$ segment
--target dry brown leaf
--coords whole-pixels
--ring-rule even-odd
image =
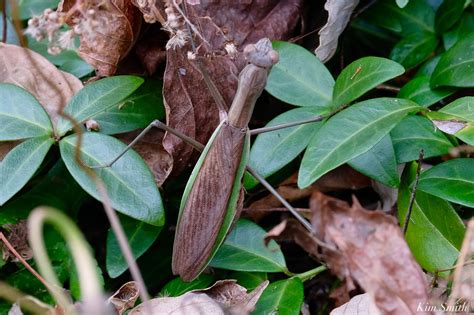
[[[4,234],[7,240],[20,255],[23,259],[28,260],[33,257],[33,252],[29,246],[28,239],[28,233],[27,224],[26,220],[22,220],[15,224],[7,224],[0,227],[6,232]],[[8,249],[3,243],[0,243],[0,248],[3,254],[3,260],[6,261],[10,259],[15,262],[19,261],[17,257],[11,252]]]
[[[330,315],[381,315],[381,313],[376,306],[374,302],[369,294],[368,293],[357,295],[350,299],[350,301],[343,305],[331,311]]]
[[[328,19],[326,25],[317,33],[320,35],[319,44],[315,51],[316,56],[323,62],[328,61],[333,56],[336,51],[339,37],[347,25],[353,11],[358,4],[360,0],[327,0],[327,1],[324,7],[328,13]]]
[[[226,109],[230,106],[237,87],[237,76],[245,64],[242,57],[234,59],[225,53],[225,45],[230,42],[235,44],[239,51],[247,44],[253,43],[263,37],[282,40],[288,39],[300,21],[302,0],[276,2],[271,0],[261,1],[234,1],[230,3],[226,1],[213,1],[207,0],[195,5],[187,6],[188,18],[192,24],[198,26],[200,34],[207,40],[204,42],[196,36],[196,44],[199,48],[199,56],[213,56],[200,58],[200,60],[223,97]],[[164,96],[167,115],[167,124],[202,143],[206,143],[208,139],[219,122],[219,110],[204,81],[196,61],[192,62],[188,59],[188,52],[192,50],[189,42],[184,47],[167,50],[167,61],[164,79]],[[187,167],[193,156],[191,147],[172,135],[166,134],[164,141],[164,147],[174,157],[173,173],[177,174]],[[157,2],[157,9],[162,16],[166,16],[163,3]],[[148,70],[156,69],[156,65],[150,64],[151,57],[146,64]],[[183,24],[182,29],[187,32],[187,27]],[[141,55],[146,56],[146,52],[141,50]]]
[[[168,297],[156,298],[147,302],[154,314],[190,315],[211,314],[221,315],[228,314],[242,315],[249,314],[254,308],[256,303],[267,286],[268,280],[262,283],[250,293],[244,288],[237,284],[235,280],[222,280],[216,282],[212,287],[201,290],[195,290],[178,297]],[[144,302],[130,311],[129,315],[136,315],[145,314],[146,310]]]
[[[64,107],[72,96],[80,90],[83,86],[80,80],[68,73],[60,71],[50,62],[45,58],[32,50],[18,46],[0,43],[0,82],[5,83],[11,83],[20,86],[35,96],[48,113],[54,122],[57,120],[59,109]]]
[[[341,278],[345,279],[349,292],[354,286],[352,281],[356,281],[374,300],[377,306],[383,314],[429,314],[429,312],[417,312],[419,303],[427,303],[428,299],[427,288],[425,278],[421,269],[414,259],[404,239],[400,229],[395,219],[379,211],[370,211],[363,209],[355,197],[351,208],[346,203],[318,192],[316,192],[311,196],[310,205],[313,212],[313,225],[316,231],[316,236],[331,247],[335,247],[337,251],[331,251],[322,247],[323,254],[329,268]]]
[[[94,28],[90,28],[92,32],[87,30],[80,35],[81,42],[78,52],[82,58],[96,69],[99,76],[112,76],[116,71],[118,63],[127,55],[137,38],[141,27],[142,20],[140,11],[128,0],[114,0],[108,1],[96,0],[84,1],[79,7],[75,7],[76,0],[63,0],[59,5],[60,12],[67,12],[71,16],[66,22],[72,27],[81,23],[90,16],[84,17],[81,12],[90,12],[90,10],[96,10],[93,19],[99,23]]]
[[[115,309],[119,315],[121,315],[128,310],[132,308],[135,304],[139,296],[139,290],[135,281],[130,281],[121,286],[108,300],[108,303],[112,304]]]

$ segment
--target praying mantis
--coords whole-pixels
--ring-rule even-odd
[[[114,163],[145,134],[152,128],[157,127],[177,136],[202,152],[187,184],[181,202],[173,247],[172,266],[173,273],[180,276],[184,281],[192,281],[204,270],[225,239],[233,223],[238,217],[242,207],[243,197],[242,179],[246,170],[267,188],[309,231],[314,232],[311,224],[294,209],[268,182],[247,164],[249,156],[251,135],[323,120],[327,117],[320,116],[301,121],[251,131],[247,128],[256,102],[265,87],[268,75],[272,66],[278,62],[278,54],[272,47],[271,40],[264,38],[253,44],[245,46],[244,55],[248,63],[239,76],[238,88],[229,112],[221,117],[221,122],[212,135],[206,146],[156,120],[141,132],[117,158],[107,165],[100,167],[109,167]],[[211,87],[210,91],[218,91]]]

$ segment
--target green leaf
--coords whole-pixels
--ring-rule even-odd
[[[45,39],[39,42],[29,37],[28,36],[29,41],[28,48],[29,48],[40,54],[47,59],[61,70],[70,73],[79,78],[81,78],[91,73],[95,69],[87,63],[78,55],[76,51],[72,50],[64,50],[56,55],[52,55],[48,53],[48,41],[49,40]]]
[[[405,71],[401,65],[388,59],[377,57],[364,57],[353,62],[343,70],[337,79],[334,87],[333,98],[334,108],[342,104],[346,104],[355,100],[367,92],[380,84],[400,75]]]
[[[415,33],[401,39],[394,47],[390,54],[390,58],[395,61],[401,64],[407,68],[412,68],[416,66],[422,62],[426,59],[432,54],[436,47],[438,42],[437,38],[431,33]]]
[[[470,96],[459,98],[451,103],[440,109],[439,112],[455,116],[461,119],[469,121],[474,123],[474,97]]]
[[[443,1],[441,5],[437,8],[435,19],[435,25],[436,31],[440,34],[446,31],[457,22],[457,21],[461,16],[464,10],[464,6],[467,0],[450,0],[448,1]]]
[[[131,76],[114,76],[97,81],[87,85],[76,94],[69,102],[63,111],[80,123],[81,123],[113,107],[136,90],[144,81],[142,78]],[[61,118],[58,122],[57,130],[59,135],[63,135],[72,128],[71,122],[65,118]]]
[[[442,155],[448,153],[453,146],[447,137],[440,131],[435,128],[429,119],[419,116],[408,116],[401,121],[390,133],[395,151],[396,157],[399,164],[411,161],[418,160],[420,150],[424,149],[424,158]]]
[[[17,4],[19,11],[19,19],[24,20],[28,19],[31,17],[41,15],[45,9],[51,8],[52,10],[58,6],[59,0],[17,0]],[[9,10],[9,14],[11,15],[11,10]]]
[[[431,76],[440,59],[441,59],[441,55],[437,55],[435,56],[424,63],[419,69],[416,74],[414,78],[422,76]]]
[[[451,31],[443,33],[443,37],[444,49],[448,50],[461,39],[467,36],[471,33],[474,28],[474,12],[465,12],[460,20]]]
[[[151,246],[157,238],[162,228],[160,227],[153,226],[143,222],[137,221],[126,216],[120,216],[120,220],[134,257],[136,259],[143,255]],[[129,267],[124,257],[114,233],[110,228],[107,235],[106,262],[106,270],[111,278],[116,278],[126,271]]]
[[[396,97],[409,99],[415,102],[424,107],[428,107],[434,104],[457,91],[457,88],[447,87],[442,87],[434,89],[430,87],[430,76],[420,76],[411,80],[405,85],[401,89]]]
[[[474,68],[474,34],[470,34],[459,41],[445,53],[442,56],[435,70],[431,79],[431,83],[432,87],[446,86],[469,87],[474,87],[474,75],[472,75]]]
[[[265,177],[271,176],[294,159],[305,149],[314,133],[320,128],[322,122],[316,122],[278,130],[261,134],[257,137],[250,152],[250,158],[249,165],[259,172],[258,173]],[[307,119],[318,115],[316,110],[309,108],[298,108],[286,112],[278,116],[268,123],[266,127]]]
[[[411,218],[405,238],[410,248],[418,263],[425,269],[430,272],[436,272],[437,270],[450,268],[456,261],[458,257],[465,229],[464,225],[459,217],[449,202],[418,190],[413,204]],[[402,176],[402,183],[399,190],[398,209],[398,213],[399,221],[403,224],[408,208],[411,192],[410,184],[414,181],[417,167],[416,163],[408,164]]]
[[[309,144],[302,161],[299,173],[298,185],[301,189],[307,187],[329,171],[366,152],[381,140],[398,123],[409,113],[418,111],[421,107],[409,100],[389,98],[377,98],[358,103],[338,113],[328,120],[318,131]]]
[[[474,208],[474,159],[464,158],[457,158],[437,165],[425,171],[421,175],[417,189],[450,201],[459,204],[469,207]]]
[[[279,272],[283,272],[287,270],[285,261],[282,253],[277,243],[272,240],[266,247],[264,243],[264,237],[267,232],[251,221],[241,219],[237,223],[215,255],[210,264],[210,266],[218,268],[242,271]]]
[[[101,133],[110,134],[121,133],[130,131],[148,126],[154,119],[163,119],[165,115],[161,86],[163,84],[159,81],[153,80],[146,80],[144,84],[140,86],[137,90],[126,99],[105,112],[93,117],[94,120],[99,124]]]
[[[63,162],[60,159],[49,171],[45,176],[41,177],[40,181],[30,190],[11,200],[0,208],[0,225],[16,223],[19,220],[27,218],[31,210],[39,206],[50,206],[59,209],[63,209],[67,210],[69,215],[74,215],[78,210],[87,195],[81,187],[76,183],[67,170]],[[61,195],[56,192],[61,190]]]
[[[172,280],[166,284],[164,286],[161,290],[160,293],[161,296],[170,297],[176,297],[184,294],[190,291],[195,290],[204,289],[210,286],[214,279],[213,275],[207,274],[202,274],[197,278],[190,282],[185,282],[179,277]]]
[[[0,97],[2,100],[0,103],[0,141],[16,140],[44,136],[52,134],[52,124],[46,112],[36,99],[27,91],[13,84],[6,84],[0,83]]]
[[[164,212],[161,198],[152,174],[141,157],[134,150],[130,150],[110,167],[93,170],[103,182],[108,193],[113,208],[122,213],[136,219],[153,225],[160,226],[164,224]],[[83,142],[80,148],[81,156],[85,165],[94,166],[106,165],[119,155],[127,147],[124,143],[110,136],[90,132],[83,135]],[[102,200],[94,182],[78,164],[75,159],[75,152],[77,139],[77,135],[71,135],[60,141],[60,147],[61,155],[69,171],[83,189],[96,199]]]
[[[331,110],[332,91],[334,84],[334,80],[328,70],[319,60],[316,56],[302,47],[292,43],[273,41],[273,47],[278,51],[280,58],[279,62],[273,66],[267,81],[266,90],[275,97],[287,103],[299,106],[304,106],[319,107],[327,112]]]
[[[26,185],[28,181],[38,169],[54,141],[54,140],[49,137],[40,137],[27,140],[10,151],[0,163],[0,206],[2,205],[13,196],[22,188]]]
[[[304,289],[303,284],[299,278],[289,278],[291,279],[282,280],[272,283],[266,288],[256,305],[256,307],[252,314],[259,314],[264,315],[268,314],[289,315],[299,315],[303,303],[304,295]]]
[[[351,160],[348,163],[351,167],[363,174],[379,182],[391,187],[398,187],[400,183],[395,155],[391,139],[389,135],[386,136],[374,146],[366,152]]]

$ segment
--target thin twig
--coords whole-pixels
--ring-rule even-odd
[[[5,245],[10,252],[15,255],[16,258],[20,261],[22,265],[24,265],[26,269],[32,273],[46,288],[51,288],[51,286],[34,268],[18,253],[5,236],[1,231],[0,233],[0,239]]]
[[[400,92],[400,88],[398,87],[393,86],[385,84],[381,84],[377,86],[376,89],[383,90],[384,90],[397,93]]]
[[[416,191],[421,171],[421,166],[424,155],[424,151],[425,150],[421,149],[419,155],[418,163],[415,180],[411,193],[408,207],[407,214],[406,214],[402,230],[404,235],[406,234],[411,216],[412,211],[414,202],[415,200]]]
[[[7,39],[7,24],[6,5],[6,0],[1,0],[0,5],[0,7],[2,11],[2,42],[5,43],[6,43]]]

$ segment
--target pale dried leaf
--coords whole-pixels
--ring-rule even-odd
[[[223,280],[217,282],[209,288],[201,290],[195,290],[178,297],[168,297],[156,298],[147,302],[154,314],[167,315],[165,314],[182,315],[191,315],[208,314],[213,315],[236,314],[243,315],[248,314],[253,310],[256,303],[267,286],[269,281],[265,281],[250,293],[246,293],[246,289],[237,284],[235,280]],[[130,311],[129,315],[137,315],[146,314],[146,308],[144,302]]]
[[[327,22],[318,34],[320,35],[319,44],[315,51],[316,56],[323,62],[328,61],[333,56],[336,51],[339,37],[347,25],[353,11],[358,4],[360,0],[327,0],[327,1],[324,7],[328,12],[328,18]]]
[[[381,315],[381,313],[376,306],[369,294],[368,293],[357,295],[350,299],[350,301],[339,307],[338,307],[331,311],[330,315]]]
[[[135,304],[139,296],[139,290],[135,281],[130,281],[121,286],[108,300],[108,303],[112,304],[115,309],[119,315],[121,315],[128,310],[132,308]]]
[[[23,315],[23,311],[22,313],[20,306],[16,303],[14,303],[8,312],[8,315]]]
[[[467,123],[459,120],[453,120],[432,120],[433,124],[440,130],[448,134],[453,135],[455,134],[466,127],[467,127]]]
[[[73,95],[79,91],[83,86],[80,80],[68,73],[63,72],[59,70],[49,61],[39,54],[29,49],[13,45],[0,43],[0,82],[5,83],[11,83],[20,86],[35,96],[48,113],[54,122],[57,120],[59,109],[64,107]]]

